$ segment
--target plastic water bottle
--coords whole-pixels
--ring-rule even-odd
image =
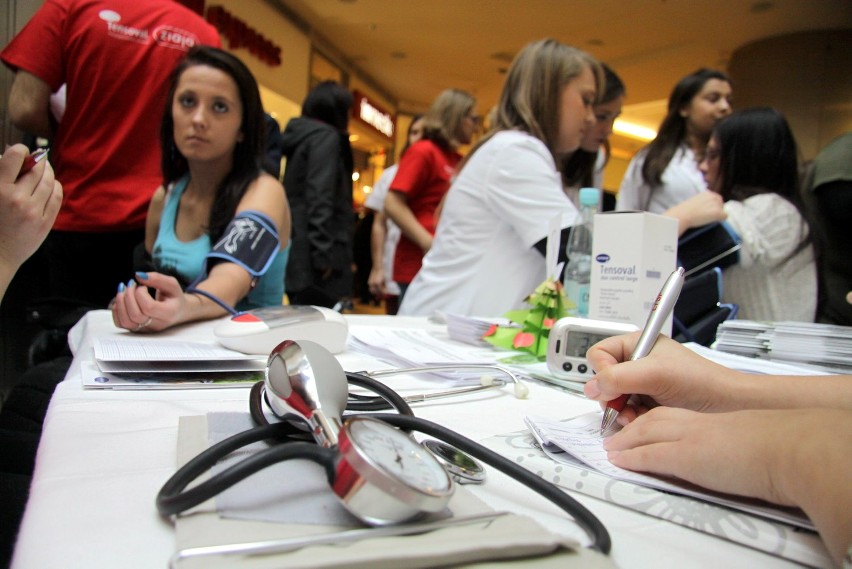
[[[592,253],[593,224],[594,216],[597,211],[601,192],[595,188],[582,188],[579,193],[580,213],[579,222],[572,227],[566,251],[568,261],[564,273],[564,288],[567,298],[575,305],[567,311],[570,315],[580,317],[588,317]]]

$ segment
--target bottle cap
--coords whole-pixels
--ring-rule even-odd
[[[598,205],[600,196],[600,191],[596,188],[589,187],[585,187],[580,189],[579,194],[579,201],[580,205]]]

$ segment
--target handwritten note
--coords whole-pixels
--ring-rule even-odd
[[[593,412],[565,421],[556,421],[539,417],[526,416],[525,421],[533,435],[553,459],[562,460],[559,454],[552,451],[558,449],[596,471],[611,477],[647,487],[700,499],[798,526],[813,529],[813,525],[800,510],[773,506],[764,502],[713,492],[680,480],[663,478],[622,469],[610,463],[603,445],[604,437],[600,435],[601,412]]]

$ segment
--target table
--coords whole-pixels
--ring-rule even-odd
[[[114,328],[108,311],[92,311],[68,335],[76,357],[65,379],[57,388],[46,417],[29,499],[11,566],[16,569],[84,567],[88,569],[120,567],[124,569],[164,567],[175,548],[173,526],[158,515],[154,499],[161,486],[175,472],[178,417],[226,411],[247,411],[248,389],[143,390],[137,391],[83,390],[79,376],[80,361],[90,359],[93,336],[126,334]],[[663,567],[797,567],[786,560],[574,492],[574,496],[603,521],[612,536],[612,559],[620,567],[659,569]],[[517,400],[508,388],[416,406],[417,415],[443,424],[476,440],[524,429],[523,417],[528,414],[565,418],[596,409],[598,404],[542,384],[530,383],[530,398]],[[489,473],[489,482],[473,491],[494,507],[531,515],[553,530],[588,544],[589,538],[573,521],[547,501],[499,473]],[[350,326],[403,326],[442,330],[424,318],[347,315]],[[214,342],[213,321],[166,331],[156,338]],[[338,357],[345,369],[377,369],[376,362],[361,354],[346,351]]]

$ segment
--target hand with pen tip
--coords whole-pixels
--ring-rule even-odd
[[[852,530],[852,486],[848,482],[848,473],[852,471],[852,453],[848,452],[852,433],[852,375],[792,376],[747,374],[714,363],[663,335],[659,337],[653,350],[644,358],[629,361],[638,340],[638,333],[604,339],[587,351],[587,359],[598,374],[584,386],[587,397],[604,403],[625,394],[633,394],[617,421],[625,427],[603,441],[609,461],[622,468],[674,477],[718,491],[763,499],[779,504],[800,506],[811,519],[837,562],[847,551]]]
[[[725,406],[725,395],[729,390],[727,375],[728,369],[705,359],[666,336],[659,336],[653,350],[645,358],[628,362],[641,333],[636,332],[624,335],[610,337],[596,344],[589,349],[586,356],[596,375],[585,384],[584,391],[588,398],[605,403],[624,394],[633,394],[617,419],[618,424],[625,425],[649,410],[660,405],[685,408],[697,411],[717,412],[727,410]],[[690,375],[683,372],[692,369]]]
[[[50,230],[62,203],[63,192],[61,184],[55,179],[53,169],[45,159],[38,163],[33,160],[27,161],[29,153],[25,145],[17,144],[6,149],[0,160],[0,299],[19,267],[38,249]]]

